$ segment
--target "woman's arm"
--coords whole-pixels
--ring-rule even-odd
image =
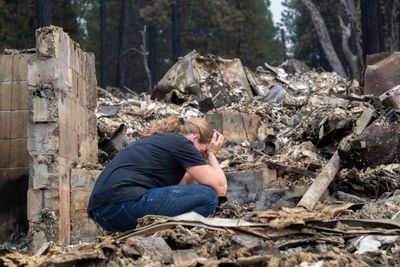
[[[183,185],[186,184],[197,184],[198,182],[194,179],[193,178],[188,172],[186,172],[179,184]]]
[[[217,160],[214,153],[215,153],[222,147],[224,139],[223,135],[216,131],[215,132],[212,139],[208,145],[206,153],[208,162],[208,165],[204,165],[192,167],[188,168],[187,170],[191,177],[197,182],[201,184],[209,185],[211,187],[217,192],[218,196],[225,196],[227,189],[227,181],[226,177]]]

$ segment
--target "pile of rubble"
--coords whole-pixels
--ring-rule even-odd
[[[125,96],[100,88],[97,111],[101,163],[107,164],[117,152],[129,143],[140,138],[144,129],[171,115],[185,117],[202,116],[223,133],[227,141],[217,157],[228,177],[228,202],[219,207],[212,218],[205,218],[191,213],[171,218],[159,216],[144,216],[137,229],[126,233],[99,238],[98,242],[62,248],[48,244],[32,258],[15,252],[0,257],[0,263],[6,266],[71,265],[140,266],[350,266],[400,265],[400,208],[400,166],[398,162],[400,154],[400,87],[395,87],[378,96],[361,94],[362,88],[356,80],[348,81],[333,73],[311,71],[296,60],[287,61],[279,68],[265,64],[254,72],[242,65],[239,59],[229,60],[200,55],[193,51],[183,58],[164,75],[151,95]],[[254,174],[256,170],[262,170],[259,178]],[[85,168],[103,168],[88,164]]]

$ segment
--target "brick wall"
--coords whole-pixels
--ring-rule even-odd
[[[32,54],[13,54],[11,55],[0,55],[0,242],[5,240],[18,226],[20,231],[26,228],[26,189],[28,182],[28,176],[27,127],[28,113],[28,100],[27,69],[28,61],[32,56]]]

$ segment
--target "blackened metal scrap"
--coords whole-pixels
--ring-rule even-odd
[[[400,170],[395,168],[391,170],[392,169],[386,167],[391,165],[381,165],[373,169],[358,170],[355,168],[342,170],[338,173],[337,177],[331,186],[334,191],[340,190],[361,197],[374,200],[380,198],[384,193],[393,192],[398,189],[400,189],[400,181],[398,178],[400,174]]]
[[[349,136],[339,147],[339,153],[343,166],[347,167],[350,166],[355,166],[359,168],[370,167],[375,167],[381,164],[386,164],[391,162],[398,157],[398,150],[400,139],[398,135],[399,129],[398,124],[390,123],[387,116],[381,116],[367,127],[361,134]]]

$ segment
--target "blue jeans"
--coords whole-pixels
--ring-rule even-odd
[[[204,216],[212,214],[218,203],[218,197],[216,193],[211,187],[204,185],[177,185],[171,186],[149,189],[140,199],[125,201],[101,207],[92,211],[92,217],[104,230],[111,232],[120,232],[135,229],[138,219],[146,215],[155,215],[176,216],[187,212],[194,211]]]

